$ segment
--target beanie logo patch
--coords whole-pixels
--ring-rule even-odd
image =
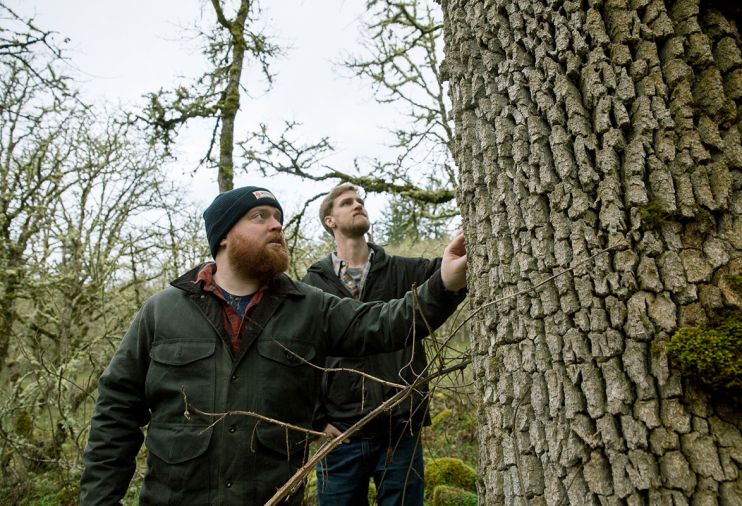
[[[271,192],[263,190],[258,190],[252,192],[256,200],[264,198],[271,198],[269,199],[277,200],[273,194]]]

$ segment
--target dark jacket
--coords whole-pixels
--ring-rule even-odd
[[[327,372],[322,379],[320,398],[315,415],[315,428],[321,431],[328,422],[344,431],[399,390],[346,371]],[[361,301],[387,301],[402,297],[414,284],[419,286],[441,267],[441,259],[411,258],[387,255],[382,247],[369,243],[374,252],[370,268],[360,297]],[[353,358],[332,356],[326,359],[327,368],[342,368],[358,370],[394,383],[409,384],[415,381],[427,365],[425,350],[419,341],[395,352]],[[360,435],[384,434],[405,430],[409,421],[414,431],[430,423],[428,408],[428,390],[426,384],[384,416],[378,416],[361,430]],[[329,255],[310,267],[303,281],[328,293],[342,297],[352,297],[334,271],[332,257]]]
[[[85,467],[81,482],[82,505],[114,504],[124,495],[135,468],[135,458],[143,439],[142,427],[148,424],[145,444],[149,450],[146,474],[140,496],[141,504],[211,505],[262,504],[306,461],[306,435],[235,413],[220,419],[198,415],[184,406],[184,393],[191,406],[210,413],[249,411],[309,429],[322,373],[303,361],[322,366],[328,353],[358,355],[390,350],[404,345],[412,322],[412,296],[389,304],[363,304],[349,299],[339,299],[317,289],[282,276],[274,280],[252,314],[243,334],[241,351],[234,357],[223,324],[221,304],[195,282],[196,268],[144,304],[99,381],[99,393],[84,459]],[[418,290],[427,318],[439,325],[453,309],[452,294],[444,290],[439,275]],[[300,494],[295,495],[291,503],[301,502]]]

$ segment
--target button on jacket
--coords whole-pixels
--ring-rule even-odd
[[[359,375],[344,371],[326,373],[322,381],[320,398],[315,416],[315,428],[321,431],[328,422],[341,430],[345,430],[382,403],[397,393],[397,389],[369,380],[364,380]],[[413,258],[387,255],[382,247],[368,243],[373,252],[370,269],[361,293],[360,301],[387,301],[401,297],[414,285],[420,286],[441,267],[441,259]],[[327,357],[326,367],[358,370],[394,383],[413,383],[428,364],[422,344],[418,342],[397,351],[355,358],[332,356]],[[423,385],[392,410],[388,416],[379,416],[363,428],[361,434],[379,435],[390,431],[403,432],[410,421],[414,431],[431,422],[428,411],[427,385]],[[303,281],[324,291],[342,297],[352,297],[334,270],[331,254],[309,267]]]
[[[306,363],[323,366],[327,354],[358,356],[401,348],[411,336],[413,308],[411,295],[387,304],[365,304],[349,299],[340,299],[282,275],[272,281],[244,329],[239,352],[233,355],[223,324],[220,302],[194,282],[198,267],[146,302],[142,307],[99,381],[99,393],[84,459],[85,468],[81,482],[82,505],[116,504],[124,495],[135,468],[135,458],[144,438],[142,427],[146,426],[147,468],[140,496],[141,504],[262,505],[306,461],[307,436],[249,416],[230,414],[220,420],[192,413],[185,417],[184,394],[190,406],[209,413],[248,411],[310,429],[322,372]],[[439,273],[417,291],[426,317],[432,325],[439,326],[455,308],[459,297],[444,289]],[[419,316],[415,324],[417,337],[422,337],[425,325]],[[296,494],[289,503],[300,504],[302,494]]]

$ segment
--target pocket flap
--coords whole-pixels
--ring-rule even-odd
[[[173,341],[155,342],[152,347],[150,353],[151,359],[155,361],[166,365],[179,366],[185,365],[208,357],[214,354],[215,350],[215,341],[189,340],[185,341],[181,340]]]
[[[295,366],[306,365],[305,362],[309,362],[315,357],[316,351],[314,346],[310,343],[299,341],[280,342],[272,340],[260,340],[257,344],[259,354],[265,358],[275,361],[287,366]]]
[[[149,426],[145,443],[148,450],[160,459],[169,464],[179,464],[196,458],[205,453],[209,446],[214,427],[202,426],[196,426],[189,424],[169,424],[163,425]]]

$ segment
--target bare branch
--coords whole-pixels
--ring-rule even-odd
[[[237,410],[220,413],[213,413],[202,411],[189,403],[186,392],[182,389],[182,393],[184,404],[184,415],[186,419],[191,420],[191,413],[217,419],[209,427],[209,428],[215,424],[220,422],[229,416],[246,416],[258,419],[282,427],[286,429],[295,431],[318,437],[326,437],[325,433],[316,431],[280,421],[254,412]]]

